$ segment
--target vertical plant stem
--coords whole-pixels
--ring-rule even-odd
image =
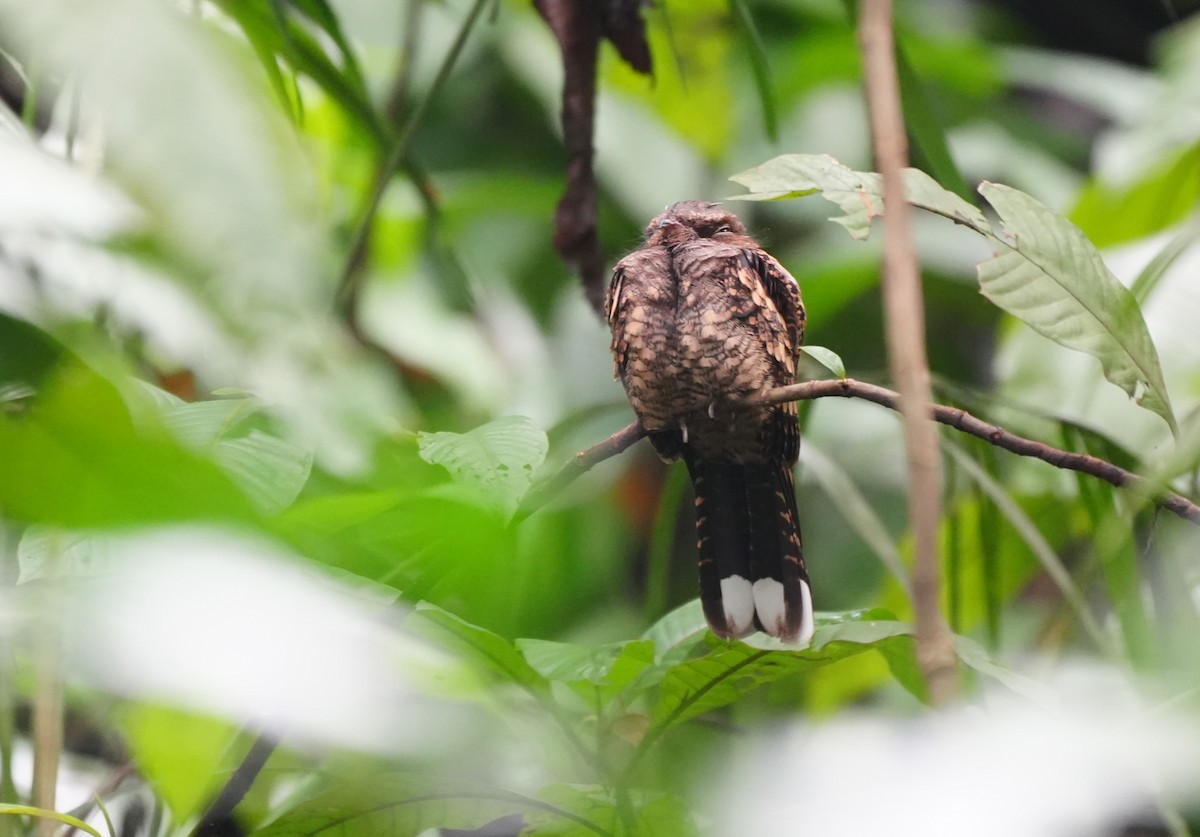
[[[15,804],[20,802],[13,778],[13,755],[16,726],[15,720],[16,704],[13,683],[14,669],[10,641],[0,633],[0,803]],[[15,567],[16,537],[2,516],[0,516],[0,587],[1,595],[7,594],[16,577]],[[0,816],[0,837],[9,837],[18,833],[19,822],[18,818]]]
[[[962,614],[963,606],[962,562],[961,557],[964,551],[965,527],[962,520],[963,512],[962,506],[955,502],[958,469],[951,467],[946,474],[945,504],[950,509],[947,520],[947,531],[945,541],[948,552],[946,564],[947,568],[947,607],[950,630],[961,633],[963,626]]]
[[[958,676],[951,638],[939,609],[940,575],[938,534],[941,512],[939,481],[940,459],[936,430],[930,417],[931,389],[926,352],[923,302],[918,262],[912,235],[911,207],[904,194],[903,170],[907,164],[907,146],[895,58],[891,0],[862,0],[858,34],[864,58],[867,99],[875,157],[883,175],[886,218],[883,263],[883,291],[890,370],[899,392],[909,472],[908,511],[914,538],[915,557],[912,586],[918,659],[934,705],[944,704],[958,693]]]
[[[63,742],[62,634],[59,619],[61,612],[57,573],[57,559],[61,551],[59,544],[55,538],[50,545],[51,570],[47,575],[41,611],[34,640],[34,696],[32,720],[34,759],[31,801],[34,806],[47,810],[56,810],[56,794],[59,763]],[[58,825],[53,819],[38,817],[36,827],[37,837],[53,837]]]

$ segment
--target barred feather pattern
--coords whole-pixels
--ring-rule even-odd
[[[795,405],[748,405],[740,402],[747,394],[795,382],[797,354],[804,335],[805,313],[796,281],[748,235],[736,217],[715,204],[690,201],[673,205],[647,225],[645,244],[619,262],[614,270],[606,302],[616,372],[641,423],[664,459],[684,458],[695,490],[701,597],[708,624],[719,637],[735,638],[759,629],[792,644],[806,644],[812,633],[811,593],[804,562],[792,471],[800,449]]]

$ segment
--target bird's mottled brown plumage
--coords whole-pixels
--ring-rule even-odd
[[[740,636],[757,627],[790,641],[806,641],[812,630],[811,605],[795,506],[792,472],[798,453],[799,437],[794,405],[745,405],[737,402],[750,393],[795,382],[797,353],[804,335],[805,313],[796,281],[748,235],[736,217],[716,204],[688,201],[675,204],[647,225],[644,245],[620,261],[614,271],[606,303],[617,373],[642,424],[661,456],[685,459],[696,493],[702,598],[710,625],[721,637]]]

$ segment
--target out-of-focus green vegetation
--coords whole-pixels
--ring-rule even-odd
[[[532,4],[518,0],[0,0],[0,837],[33,832],[43,807],[83,818],[101,833],[189,834],[223,789],[239,788],[242,831],[274,835],[417,833],[507,823],[495,833],[683,835],[730,832],[728,815],[769,775],[807,768],[802,759],[775,763],[746,745],[789,722],[926,723],[930,711],[908,621],[905,461],[897,416],[863,400],[826,399],[801,403],[804,445],[797,480],[806,553],[820,616],[810,649],[784,650],[759,637],[726,645],[707,634],[696,598],[691,503],[681,465],[663,466],[643,444],[588,470],[531,513],[520,504],[578,451],[600,442],[633,419],[610,361],[607,334],[552,246],[567,157],[559,137],[560,49]],[[1089,453],[1196,498],[1200,460],[1200,287],[1196,283],[1200,29],[1182,2],[1153,40],[1146,66],[1056,49],[1023,3],[901,3],[896,10],[936,398],[1013,431],[1079,453]],[[808,373],[886,383],[874,183],[853,1],[704,0],[642,7],[654,78],[636,73],[606,43],[599,54],[595,164],[600,238],[611,263],[665,205],[684,198],[725,199],[801,284],[810,320]],[[998,692],[1045,696],[1062,661],[1077,657],[1137,675],[1156,700],[1194,720],[1200,665],[1196,526],[1157,509],[1150,496],[1020,458],[944,428],[943,608],[963,667],[965,703]],[[940,833],[913,826],[925,795],[898,802],[859,770],[875,762],[830,733],[846,762],[827,768],[860,800],[832,820],[795,821],[814,833],[855,833],[853,807],[894,804],[895,833]],[[1095,808],[1110,827],[1134,814],[1186,834],[1198,794],[1109,796]],[[905,779],[918,789],[955,773],[930,760]],[[744,833],[794,833],[782,809]],[[1126,750],[1092,753],[1080,744],[1078,765],[1121,763]],[[1029,766],[989,761],[987,740],[976,767],[1016,776]],[[1147,732],[1150,765],[1177,765]],[[969,817],[951,833],[995,833]]]

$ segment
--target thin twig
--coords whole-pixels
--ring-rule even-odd
[[[238,805],[249,791],[264,766],[279,744],[278,734],[262,732],[258,735],[243,760],[208,809],[200,819],[192,833],[192,837],[203,837],[227,832],[222,830]]]
[[[634,422],[596,445],[576,453],[574,458],[567,463],[550,478],[532,487],[526,495],[521,507],[514,516],[513,523],[519,523],[558,495],[566,486],[600,462],[617,455],[630,447],[644,436],[645,432],[638,423]]]
[[[401,51],[391,87],[385,103],[384,114],[390,124],[400,125],[406,112],[416,58],[421,41],[420,34],[425,0],[408,0],[403,27],[403,38]]]
[[[1119,488],[1147,491],[1157,505],[1185,520],[1200,526],[1200,505],[1181,495],[1167,490],[1158,490],[1145,478],[1098,457],[1067,451],[1014,434],[997,425],[986,422],[959,408],[933,404],[929,408],[930,416],[938,422],[1018,455],[1039,459],[1058,468],[1087,474]],[[531,489],[517,518],[524,519],[556,496],[575,479],[599,463],[621,453],[646,434],[635,421],[600,443],[578,453],[550,478]],[[892,410],[898,410],[899,396],[894,390],[852,379],[810,381],[764,391],[752,399],[764,403],[779,403],[834,397],[866,400]]]
[[[917,654],[934,705],[944,704],[958,693],[957,665],[951,637],[940,612],[939,526],[941,517],[940,456],[936,431],[927,416],[932,397],[925,341],[925,321],[918,259],[912,233],[911,206],[906,199],[903,172],[909,162],[895,55],[891,0],[862,0],[859,33],[864,60],[867,103],[876,160],[882,172],[887,220],[883,256],[883,290],[886,334],[891,373],[899,388],[909,475],[908,510],[915,552],[912,586]]]
[[[369,240],[380,205],[395,172],[404,164],[413,140],[426,112],[447,80],[463,49],[474,25],[489,0],[475,0],[425,96],[417,106],[394,141],[376,172],[369,197],[361,214],[353,236],[350,249],[340,277],[337,302],[344,315],[349,319],[354,316],[361,287]]]

